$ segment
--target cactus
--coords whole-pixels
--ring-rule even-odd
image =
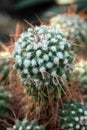
[[[9,100],[11,96],[5,89],[6,88],[4,88],[0,86],[0,114],[4,114],[8,112],[10,107],[10,100]]]
[[[81,91],[82,92],[86,92],[87,90],[87,62],[85,61],[81,61],[76,64],[75,65],[74,73],[76,73],[78,77],[79,81],[79,87]]]
[[[0,56],[1,56],[0,59],[0,84],[5,85],[7,82],[8,84],[8,76],[12,68],[12,66],[10,58],[10,53],[3,52],[3,54],[1,51]],[[8,57],[8,58],[7,59],[7,57]]]
[[[61,126],[63,130],[87,130],[87,106],[86,106],[82,103],[75,100],[71,100],[73,101],[68,101],[68,102],[64,104],[64,109],[60,109],[58,115],[59,117],[59,121]]]
[[[60,28],[63,32],[65,36],[68,40],[72,40],[73,39],[77,36],[78,36],[76,43],[78,43],[80,45],[85,45],[87,42],[87,36],[86,38],[87,30],[87,25],[86,21],[79,16],[80,15],[72,14],[61,14],[63,15],[59,15],[54,17],[50,20],[51,27],[52,26],[55,28]]]
[[[79,81],[79,85],[78,85],[80,90],[83,94],[84,99],[86,99],[87,97],[87,62],[82,60],[76,64],[75,65],[74,72],[75,76],[76,74]],[[85,94],[85,95],[84,96],[84,94]]]
[[[27,86],[26,91],[30,92],[30,94],[33,93],[33,94],[37,99],[39,94],[42,100],[43,99],[49,95],[50,95],[50,99],[52,98],[54,99],[59,92],[64,91],[65,91],[65,82],[70,80],[71,76],[71,73],[73,69],[74,59],[74,54],[71,50],[71,46],[69,42],[67,42],[67,41],[62,34],[58,29],[53,29],[49,26],[42,25],[41,27],[37,26],[33,28],[29,28],[28,31],[25,32],[21,34],[18,40],[16,41],[14,50],[13,55],[14,53],[15,63],[15,67],[17,70],[17,72],[21,79],[22,83],[26,86]]]
[[[43,126],[38,126],[38,124],[36,120],[28,121],[30,120],[24,119],[23,121],[17,120],[14,126],[12,127],[14,128],[9,128],[6,130],[45,130]]]

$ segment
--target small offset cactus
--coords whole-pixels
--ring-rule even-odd
[[[58,115],[59,121],[62,129],[65,130],[87,130],[87,107],[82,103],[75,100],[71,100],[73,101],[70,101],[64,104],[64,109],[60,109]]]
[[[40,92],[40,89],[44,97],[45,94],[46,96],[46,88],[49,93],[50,90],[53,94],[54,89],[55,91],[59,90],[56,88],[63,89],[61,86],[64,86],[65,81],[68,81],[70,78],[71,72],[73,69],[74,59],[74,55],[72,51],[71,50],[71,46],[69,42],[67,42],[67,41],[58,29],[53,29],[49,26],[42,25],[41,27],[37,26],[33,28],[29,28],[28,31],[25,32],[21,34],[18,40],[16,41],[14,50],[13,55],[14,53],[15,62],[15,66],[17,70],[19,77],[20,75],[21,80],[25,86],[28,86],[29,91],[32,92]]]
[[[10,106],[10,100],[9,100],[11,96],[5,89],[6,88],[4,88],[0,86],[0,114],[4,114],[5,116],[5,112],[6,114],[9,110]]]
[[[51,19],[50,22],[51,26],[53,26],[55,28],[60,28],[63,32],[65,37],[69,40],[71,40],[77,36],[78,36],[76,43],[80,44],[81,45],[82,44],[83,45],[87,43],[87,35],[86,37],[87,31],[87,25],[86,21],[79,16],[80,15],[72,14],[63,14],[56,16]]]
[[[46,129],[42,126],[39,126],[37,121],[35,120],[30,121],[26,119],[22,120],[24,121],[17,120],[14,126],[12,127],[14,128],[9,128],[6,130],[44,130]]]
[[[80,91],[84,93],[87,92],[87,62],[86,61],[82,61],[82,60],[76,64],[75,65],[74,73],[76,74],[79,80],[79,85]]]
[[[12,66],[13,65],[9,62],[11,62],[10,59],[10,53],[3,52],[3,54],[1,51],[0,56],[0,84],[4,84],[3,85],[7,83],[8,83],[8,76],[11,70]]]

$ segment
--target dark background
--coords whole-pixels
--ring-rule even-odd
[[[16,25],[17,21],[20,20],[21,22],[22,27],[24,23],[24,19],[25,19],[34,24],[37,24],[38,23],[38,19],[37,19],[36,15],[42,20],[47,20],[53,16],[59,13],[63,12],[69,8],[70,4],[64,5],[66,4],[62,5],[59,5],[59,4],[54,1],[56,0],[0,0],[0,41],[7,42],[8,37],[9,39],[9,34],[14,32]],[[74,2],[77,6],[77,12],[78,12],[87,7],[87,0],[75,0],[75,2]]]

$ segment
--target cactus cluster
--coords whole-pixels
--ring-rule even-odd
[[[8,113],[8,111],[10,107],[10,100],[9,100],[11,96],[5,89],[5,88],[0,86],[0,114],[5,114],[7,111]]]
[[[73,101],[70,101],[64,104],[64,108],[62,110],[61,108],[58,115],[60,124],[63,130],[87,130],[87,108],[84,104],[82,101],[82,103],[75,100],[71,100]]]
[[[65,81],[70,79],[70,76],[73,69],[74,61],[74,54],[71,50],[71,46],[69,42],[67,42],[67,41],[62,34],[58,29],[53,29],[49,26],[42,25],[41,27],[37,26],[33,28],[29,28],[28,31],[25,32],[21,34],[18,40],[16,41],[14,50],[13,55],[14,53],[15,62],[15,66],[20,77],[22,81],[25,86],[30,86],[30,91],[33,87],[33,91],[39,90],[43,89],[43,92],[47,86],[52,89],[52,87],[50,86],[64,86],[64,83]],[[53,89],[56,88],[56,87],[53,88]],[[46,92],[45,93],[46,95]]]
[[[45,130],[43,126],[39,126],[37,120],[34,120],[30,121],[26,119],[22,120],[24,121],[17,120],[14,126],[12,127],[14,128],[9,128],[6,130]]]
[[[71,40],[77,36],[78,36],[77,42],[75,42],[81,45],[82,43],[83,45],[87,43],[87,39],[86,35],[87,33],[87,25],[86,21],[79,16],[80,15],[72,14],[62,14],[57,16],[56,16],[51,19],[50,22],[51,26],[53,26],[53,27],[62,29],[62,30],[64,33],[65,37],[69,40]]]

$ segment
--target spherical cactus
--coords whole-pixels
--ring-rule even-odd
[[[64,109],[62,109],[64,110],[60,109],[59,114],[59,121],[61,126],[63,130],[87,130],[87,108],[84,104],[79,102],[75,100],[71,101],[70,101],[64,104]]]
[[[86,61],[82,61],[82,60],[76,64],[75,65],[74,72],[77,76],[79,80],[79,87],[81,92],[87,92],[87,62]]]
[[[86,21],[79,16],[80,15],[72,14],[63,14],[56,16],[51,19],[50,22],[50,23],[53,27],[62,29],[62,30],[64,33],[65,37],[69,40],[71,40],[77,36],[78,36],[76,43],[81,44],[79,45],[83,44],[83,45],[87,43],[87,36],[86,38],[87,30],[87,25]]]
[[[30,120],[25,119],[22,121],[17,120],[14,126],[12,127],[14,128],[9,128],[6,130],[45,130],[43,126],[38,126],[38,124],[36,120],[28,121]]]
[[[25,86],[29,86],[30,90],[35,91],[40,90],[45,91],[45,94],[43,95],[46,95],[46,88],[47,88],[49,92],[49,88],[57,91],[57,87],[60,86],[64,86],[64,83],[65,81],[70,79],[71,72],[73,69],[74,59],[74,55],[72,51],[71,50],[71,46],[64,37],[58,29],[53,29],[49,26],[42,25],[41,27],[37,26],[33,28],[29,28],[28,31],[25,32],[21,34],[18,40],[16,41],[14,50],[15,66],[22,81]],[[54,86],[56,87],[53,87]]]

